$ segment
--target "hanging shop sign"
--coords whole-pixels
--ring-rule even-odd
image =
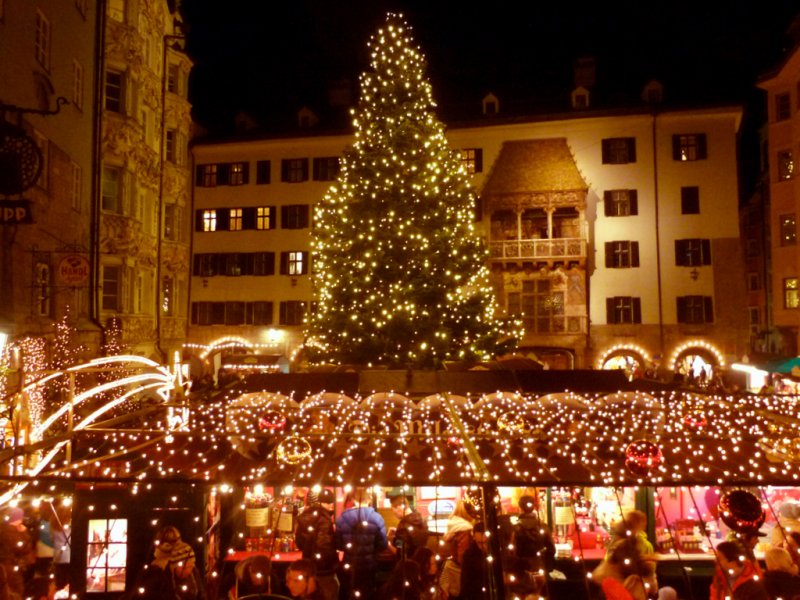
[[[0,224],[6,225],[30,224],[34,223],[32,216],[31,204],[29,200],[0,200]]]
[[[57,271],[60,281],[67,286],[79,286],[83,285],[88,281],[90,268],[89,262],[84,256],[77,254],[71,254],[64,257],[59,263]]]

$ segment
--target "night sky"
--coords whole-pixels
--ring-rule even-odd
[[[195,119],[213,129],[229,120],[236,111],[243,110],[265,120],[319,102],[330,82],[345,79],[355,82],[368,63],[367,40],[383,22],[387,10],[402,12],[412,27],[415,40],[427,58],[435,96],[442,107],[482,97],[489,90],[519,97],[534,96],[546,89],[572,87],[572,61],[582,53],[596,56],[598,84],[610,89],[639,88],[651,76],[664,82],[667,95],[691,97],[701,90],[710,100],[749,101],[756,77],[776,65],[788,43],[785,34],[800,6],[796,0],[755,0],[655,2],[546,2],[539,0],[468,3],[437,0],[386,1],[258,0],[183,0],[183,10],[189,27],[189,51],[196,63],[190,87]]]

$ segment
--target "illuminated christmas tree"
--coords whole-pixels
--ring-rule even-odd
[[[315,210],[313,249],[316,309],[308,316],[308,345],[326,359],[341,363],[435,366],[446,360],[485,359],[509,349],[515,341],[501,321],[495,319],[496,306],[488,275],[485,244],[474,227],[474,193],[458,153],[448,145],[443,124],[437,119],[431,86],[425,73],[425,59],[413,43],[408,26],[401,15],[389,14],[386,23],[370,40],[371,69],[362,74],[359,104],[354,112],[355,142],[345,151],[338,179]]]

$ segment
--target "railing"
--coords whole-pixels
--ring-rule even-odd
[[[582,238],[556,238],[554,239],[540,239],[493,241],[489,242],[490,259],[500,260],[509,259],[571,260],[586,258],[586,240]]]

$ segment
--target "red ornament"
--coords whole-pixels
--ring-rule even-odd
[[[724,493],[720,499],[718,508],[722,521],[736,533],[751,533],[757,531],[765,521],[766,514],[758,498],[752,493],[746,490],[735,490]]]
[[[282,431],[286,424],[286,417],[277,411],[268,411],[259,418],[258,427],[261,432],[269,432]]]
[[[696,410],[691,412],[684,417],[684,424],[689,428],[699,430],[706,428],[708,425],[705,415],[702,411]]]
[[[629,444],[625,451],[625,467],[633,474],[640,477],[649,475],[653,471],[659,468],[663,462],[663,455],[659,447],[654,443],[644,440],[638,440]]]

